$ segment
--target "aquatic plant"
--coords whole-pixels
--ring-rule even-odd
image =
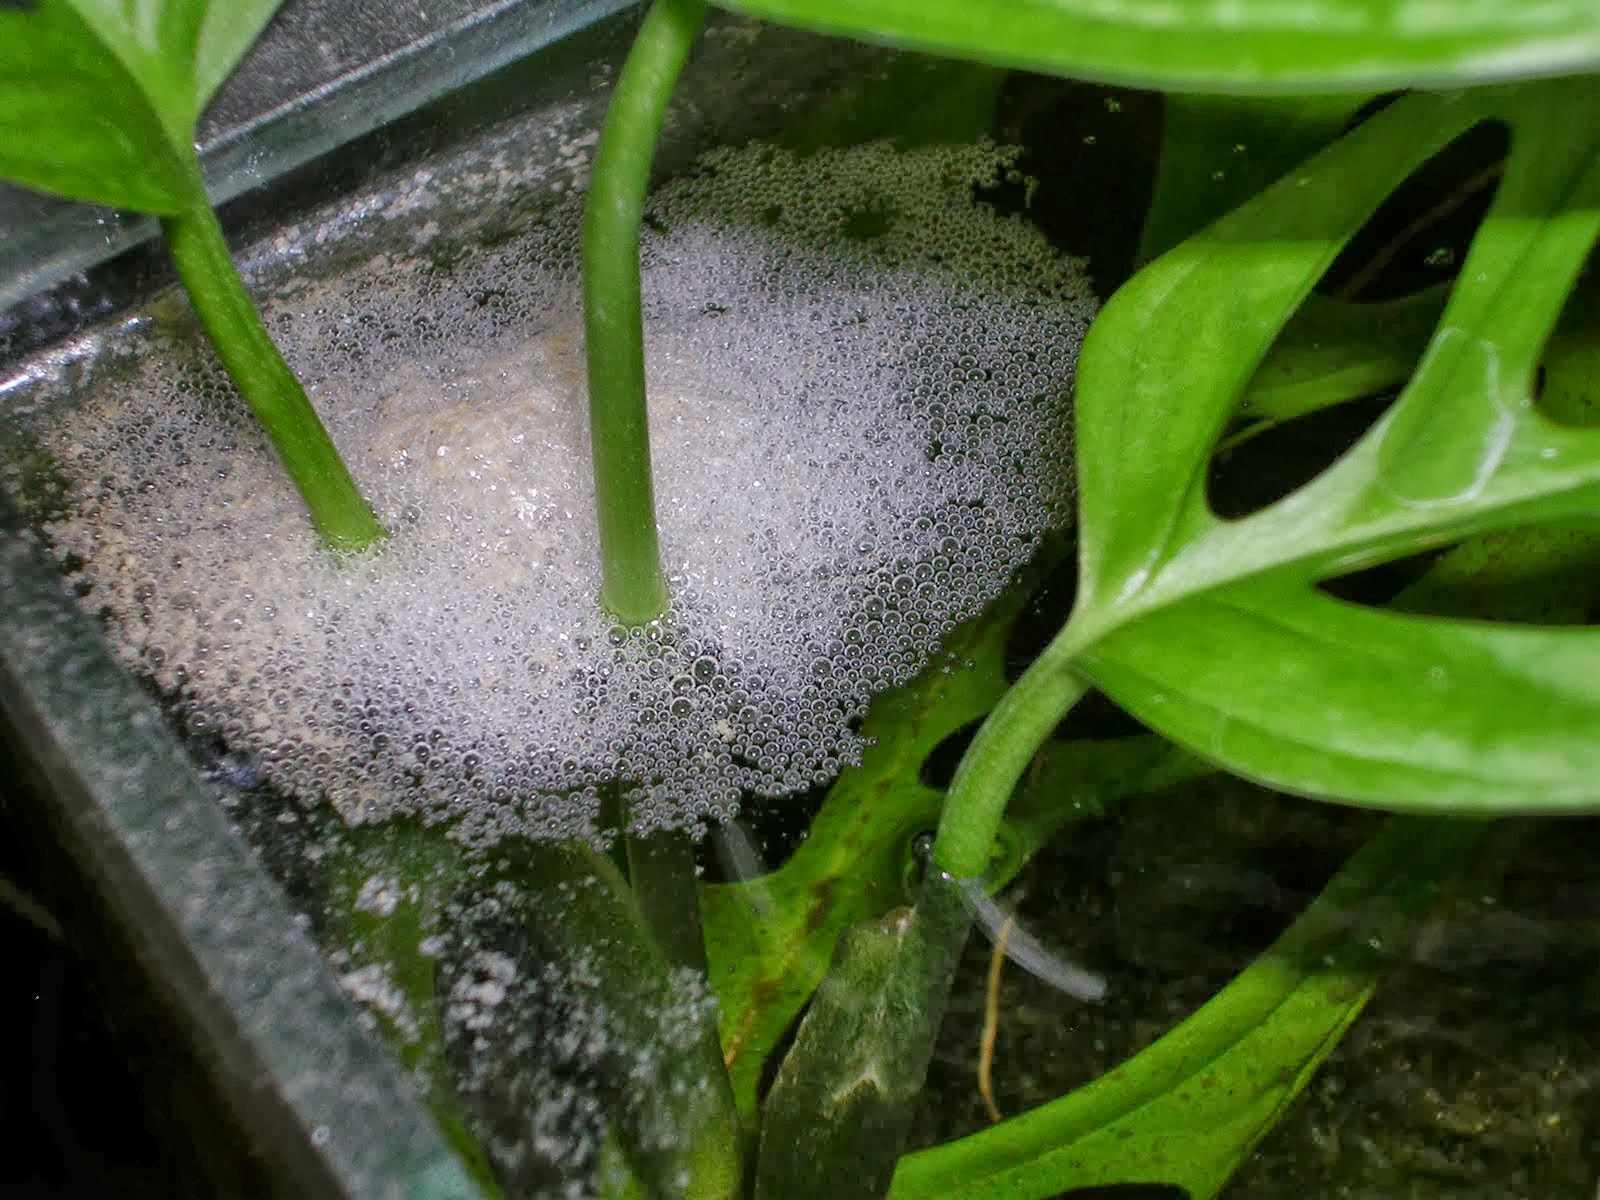
[[[362,831],[350,890],[383,876],[449,881],[396,905],[347,904],[347,923],[382,943],[414,1011],[436,1009],[434,973],[417,959],[417,935],[509,913],[528,933],[618,1103],[604,1168],[607,1192],[710,1196],[754,1196],[1041,1197],[1097,1184],[1164,1183],[1195,1197],[1214,1195],[1297,1094],[1379,984],[1383,942],[1438,903],[1494,816],[1595,811],[1600,648],[1592,630],[1600,436],[1589,428],[1594,291],[1580,276],[1600,229],[1599,100],[1589,71],[1600,65],[1600,16],[1582,3],[1450,10],[1409,0],[1312,0],[1292,34],[1266,0],[1184,12],[959,0],[744,0],[729,7],[817,29],[1065,75],[1253,98],[1175,96],[1142,266],[1095,319],[1079,363],[1075,407],[1078,588],[1068,619],[1013,686],[999,662],[1021,587],[950,634],[946,661],[874,702],[859,763],[841,772],[797,853],[763,877],[701,888],[679,834],[647,836],[630,809],[609,814],[626,832],[614,858],[586,844],[520,846],[485,879],[441,838],[402,826]],[[1045,841],[1140,789],[1216,768],[1301,796],[1398,813],[1263,956],[1195,1014],[1102,1080],[981,1133],[907,1156],[904,1140],[973,911],[996,925],[990,899]],[[665,607],[648,463],[636,246],[650,146],[702,4],[657,0],[599,150],[585,256],[605,605],[625,623],[649,621]],[[1487,122],[1510,133],[1494,198],[1448,288],[1380,306],[1312,294],[1375,211],[1433,156]],[[1218,445],[1392,386],[1399,392],[1379,419],[1314,479],[1248,515],[1224,519],[1211,508],[1205,481]],[[1049,734],[1093,687],[1159,734],[1126,745],[1049,743]],[[94,193],[59,166],[0,159],[4,170],[37,183],[183,217],[198,211],[193,187]],[[1384,605],[1339,598],[1342,577],[1418,554],[1430,557]],[[482,1094],[452,1095],[442,1049],[431,1044],[423,1061],[463,1143]],[[946,791],[920,777],[935,746],[984,717]],[[1,19],[51,33],[100,6],[43,3]],[[1024,965],[1093,996],[1093,982],[1020,937]],[[1267,147],[1220,189],[1195,184],[1247,137]],[[810,1006],[766,1096],[758,1080],[797,1014]],[[486,898],[452,907],[448,894],[472,873]],[[686,982],[708,966],[717,1012]],[[450,989],[452,998],[498,994],[477,979]],[[681,1099],[665,1117],[648,1103],[658,1087]],[[260,23],[229,40],[231,64]],[[893,905],[911,872],[914,908]]]
[[[363,550],[384,536],[299,383],[277,350],[234,267],[220,226],[208,200],[194,146],[196,124],[203,109],[271,17],[282,0],[177,0],[129,5],[82,0],[43,0],[0,9],[0,176],[64,196],[156,214],[176,268],[215,351],[272,442],[321,536],[337,550]]]

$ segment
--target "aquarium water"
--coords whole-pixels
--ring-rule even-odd
[[[761,144],[715,153],[650,197],[643,257],[650,416],[661,540],[673,606],[656,624],[624,630],[602,615],[577,289],[579,202],[560,199],[516,238],[443,250],[426,223],[411,245],[350,263],[331,279],[292,280],[266,304],[266,318],[391,537],[364,558],[339,558],[320,547],[279,464],[186,320],[147,321],[138,356],[104,361],[83,397],[40,435],[64,480],[69,504],[47,533],[124,662],[173,698],[194,732],[220,739],[283,790],[361,823],[405,812],[448,821],[468,843],[593,830],[602,791],[619,781],[636,827],[696,827],[731,816],[744,795],[783,796],[825,781],[861,751],[854,727],[872,696],[926,668],[942,635],[994,597],[1044,534],[1070,516],[1069,406],[1076,350],[1094,306],[1085,275],[1026,222],[982,203],[983,185],[1022,187],[1011,152],[988,145],[901,150],[882,144],[802,155]],[[426,178],[407,204],[426,213]]]

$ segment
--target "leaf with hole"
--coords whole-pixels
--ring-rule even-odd
[[[1466,94],[1413,96],[1393,105],[1248,204],[1146,269],[1109,303],[1084,346],[1078,381],[1082,588],[1071,622],[1046,657],[1088,678],[1159,731],[1237,773],[1291,791],[1407,810],[1543,811],[1593,808],[1600,753],[1590,734],[1600,710],[1600,639],[1583,629],[1531,629],[1366,611],[1320,594],[1317,581],[1499,528],[1585,517],[1600,503],[1600,434],[1556,426],[1533,409],[1532,388],[1541,353],[1600,226],[1600,102],[1586,82],[1554,82]],[[1223,521],[1208,509],[1203,488],[1212,446],[1269,346],[1339,249],[1389,190],[1444,144],[1481,119],[1503,119],[1514,131],[1507,172],[1415,373],[1395,404],[1338,462],[1289,497],[1241,520]],[[1567,111],[1571,122],[1550,123],[1548,111]]]
[[[1313,294],[1289,322],[1245,390],[1236,417],[1245,424],[1223,444],[1232,447],[1282,423],[1337,405],[1401,386],[1412,373],[1437,324],[1449,289],[1433,288],[1381,302],[1359,303]]]
[[[947,638],[944,656],[909,685],[876,700],[861,730],[872,742],[860,764],[840,774],[794,855],[772,872],[747,881],[703,887],[701,904],[711,978],[719,996],[721,1036],[737,1101],[746,1118],[752,1120],[764,1065],[829,969],[839,937],[853,925],[876,920],[907,899],[912,840],[937,823],[944,793],[919,770],[940,745],[985,715],[1007,688],[1004,660],[1007,637],[1027,594],[1020,586]],[[1189,754],[1147,735],[1107,741],[1054,741],[1041,751],[1036,769],[1020,788],[998,846],[1003,858],[994,865],[993,885],[1003,884],[1064,825],[1100,816],[1123,797],[1149,792],[1210,769]]]

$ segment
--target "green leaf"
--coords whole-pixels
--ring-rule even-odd
[[[78,199],[163,214],[177,212],[185,201],[187,180],[182,163],[172,151],[159,118],[136,80],[65,0],[45,0],[36,10],[0,10],[0,175],[38,189]]]
[[[1440,286],[1379,303],[1358,303],[1314,294],[1292,318],[1247,387],[1236,415],[1249,423],[1224,444],[1231,447],[1282,422],[1403,384],[1415,368],[1438,322],[1449,290]]]
[[[872,742],[859,765],[842,772],[794,854],[778,870],[740,884],[707,886],[701,893],[710,978],[719,997],[721,1042],[740,1111],[752,1121],[763,1065],[826,973],[838,940],[849,927],[877,918],[906,901],[906,875],[912,838],[935,824],[944,794],[920,781],[919,767],[943,739],[983,716],[1007,687],[1002,664],[1005,635],[1023,600],[1019,590],[955,633],[946,642],[949,655],[973,665],[948,672],[942,662],[923,672],[912,684],[875,700],[861,731]]]
[[[1257,586],[1218,591],[1129,625],[1111,635],[1080,659],[1081,669],[1143,721],[1244,776],[1286,790],[1399,809],[1499,812],[1586,810],[1600,804],[1600,755],[1593,742],[1600,718],[1600,637],[1572,631],[1419,617],[1353,606],[1293,585]]]
[[[1590,270],[1581,278],[1545,349],[1544,364],[1545,379],[1540,401],[1541,410],[1560,424],[1584,427],[1600,426],[1600,272]]]
[[[1082,1089],[972,1136],[904,1157],[895,1175],[890,1200],[1033,1200],[1094,1186],[1149,1184],[1171,1185],[1196,1200],[1212,1198],[1291,1103],[1366,1004],[1394,951],[1460,868],[1484,826],[1471,822],[1397,818],[1356,855],[1316,901],[1272,947],[1200,1010],[1137,1055]]]
[[[1498,3],[1439,4],[1429,0],[1304,0],[1287,9],[1279,0],[1235,0],[1229,4],[1163,3],[1158,0],[877,0],[721,0],[727,7],[759,17],[827,32],[964,57],[998,65],[1135,85],[1194,91],[1376,90],[1582,71],[1600,65],[1600,9],[1587,0],[1502,0]]]
[[[1405,810],[1540,811],[1594,808],[1600,749],[1591,736],[1599,701],[1600,637],[1581,629],[1525,629],[1365,611],[1319,594],[1317,580],[1495,529],[1586,517],[1600,502],[1600,434],[1556,427],[1533,411],[1531,387],[1544,345],[1600,226],[1600,102],[1587,80],[1400,101],[1247,205],[1145,270],[1106,307],[1080,359],[1078,413],[1083,556],[1079,608],[1049,655],[1091,680],[1162,733],[1235,772],[1292,791]],[[1212,444],[1268,346],[1338,249],[1387,191],[1444,141],[1484,116],[1507,120],[1515,133],[1505,178],[1414,376],[1392,409],[1336,464],[1292,496],[1245,519],[1225,523],[1208,510],[1203,487]]]
[[[1600,528],[1593,519],[1578,522],[1520,527],[1477,537],[1454,548],[1388,605],[1392,610],[1442,616],[1518,622],[1533,625],[1586,625],[1595,606],[1597,581],[1600,577]]]
[[[1081,502],[1082,574],[1079,619],[1094,613],[1111,620],[1124,616],[1122,606],[1147,588],[1159,563],[1195,525],[1209,532],[1222,524],[1205,507],[1204,484],[1212,447],[1276,336],[1348,239],[1388,193],[1417,166],[1484,115],[1456,97],[1424,95],[1407,99],[1374,117],[1244,206],[1141,271],[1108,302],[1085,341],[1078,368],[1078,474]]]
[[[64,0],[76,10],[106,49],[117,56],[150,99],[175,145],[185,146],[192,142],[194,128],[203,109],[278,8],[283,0]]]
[[[754,1200],[812,1200],[878,1200],[888,1188],[914,1116],[943,1006],[971,922],[957,886],[930,878],[914,910],[899,908],[879,921],[855,927],[841,943],[837,962],[815,997],[764,1103]]]
[[[686,1200],[728,1200],[737,1195],[742,1171],[739,1123],[709,1007],[698,994],[696,970],[672,965],[651,933],[650,924],[615,863],[585,842],[566,844],[525,841],[507,846],[486,878],[491,887],[506,885],[494,898],[518,914],[546,963],[559,965],[571,996],[604,1028],[591,1063],[594,1073],[620,1100],[608,1110],[609,1128],[649,1195],[675,1195]]]
[[[0,174],[29,186],[78,199],[167,215],[181,211],[192,194],[194,130],[202,109],[273,14],[281,0],[40,0],[36,5],[0,9]]]
[[[424,951],[425,941],[440,932],[442,907],[471,874],[459,847],[447,840],[443,828],[424,828],[403,820],[353,827],[343,832],[338,851],[327,863],[328,912],[326,948],[342,957],[346,971],[372,971],[399,1001],[369,1009],[378,1030],[389,1043],[402,1069],[422,1085],[431,1115],[485,1197],[503,1196],[481,1147],[468,1128],[446,1060],[435,981],[435,959]],[[375,889],[382,899],[369,897]]]
[[[842,772],[794,854],[778,869],[747,882],[705,886],[700,897],[710,973],[720,1004],[719,1028],[736,1100],[747,1122],[752,1124],[763,1066],[829,969],[838,940],[850,927],[876,920],[909,898],[913,839],[936,826],[945,794],[921,780],[921,766],[944,739],[983,717],[1007,690],[1004,659],[1006,641],[1028,592],[1025,580],[978,617],[950,635],[939,658],[910,684],[876,699],[861,729],[872,742],[859,765]],[[1100,816],[1122,798],[1152,791],[1211,768],[1156,737],[1050,743],[1041,751],[1034,771],[1019,790],[992,862],[991,886],[1002,886],[1045,843],[1068,823]]]

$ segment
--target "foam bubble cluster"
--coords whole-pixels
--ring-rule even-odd
[[[352,565],[322,552],[283,473],[224,379],[188,330],[156,335],[154,349],[107,377],[47,438],[71,489],[72,513],[49,530],[123,659],[177,698],[190,723],[254,759],[276,784],[312,803],[325,796],[351,822],[409,812],[452,819],[471,841],[588,829],[604,789],[620,782],[640,827],[693,825],[730,816],[743,793],[780,796],[828,779],[861,749],[850,728],[873,694],[915,674],[943,634],[994,596],[1043,533],[1068,518],[1067,412],[1075,352],[1094,305],[1083,275],[1025,222],[973,201],[973,188],[1011,170],[1012,156],[991,146],[900,151],[881,145],[802,156],[760,145],[716,154],[651,198],[644,258],[651,417],[662,544],[674,604],[667,617],[640,632],[617,629],[602,615],[576,296],[578,207],[567,203],[517,241],[466,250],[379,255],[325,283],[301,278],[266,307],[270,326],[302,373],[337,444],[392,536],[381,550]]]

